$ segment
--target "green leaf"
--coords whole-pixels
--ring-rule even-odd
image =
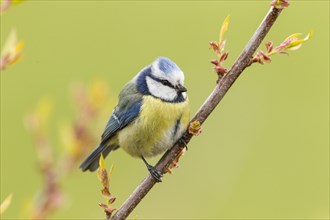
[[[312,32],[309,32],[307,36],[303,39],[298,40],[297,38],[297,40],[293,40],[288,46],[287,49],[292,50],[296,50],[300,48],[304,42],[308,41],[311,37],[312,36]]]
[[[287,41],[291,39],[297,39],[300,35],[301,37],[302,33],[297,33],[293,34],[287,37],[284,41]]]
[[[100,169],[105,169],[105,164],[103,155],[102,152],[99,160],[99,165]]]
[[[230,18],[229,14],[225,19],[220,30],[219,37],[219,39],[218,43],[219,47],[221,46],[223,41],[224,35],[227,32],[229,24]]]

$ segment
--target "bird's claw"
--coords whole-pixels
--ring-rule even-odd
[[[185,136],[182,136],[178,141],[178,143],[184,145],[186,149],[187,151],[188,149],[188,148],[187,144],[185,140]]]
[[[158,182],[162,182],[161,178],[163,177],[163,174],[154,167],[150,165],[146,167],[148,168],[148,169],[153,178]]]

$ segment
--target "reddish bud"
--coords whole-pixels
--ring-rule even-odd
[[[115,202],[116,198],[117,197],[111,196],[110,197],[108,201],[108,204],[111,204]]]
[[[272,61],[271,60],[270,56],[262,51],[260,51],[260,55],[261,55],[264,61],[268,62]]]
[[[270,41],[265,43],[267,50],[268,54],[269,53],[272,51],[273,47],[273,43]]]
[[[261,64],[264,64],[266,61],[266,63],[270,63],[271,61],[271,57],[266,53],[260,50],[260,52],[259,50],[255,56],[254,56],[252,60],[253,62],[257,62]]]
[[[214,67],[215,72],[220,76],[222,76],[228,72],[228,70],[222,66],[218,66]]]
[[[222,62],[226,60],[229,54],[228,50],[226,53],[225,51],[224,55],[223,53],[220,59],[220,62]]]
[[[101,191],[101,194],[105,197],[110,197],[111,195],[110,191],[109,191],[108,187],[104,187]]]
[[[215,65],[218,65],[220,63],[216,60],[211,60],[210,62]]]
[[[289,38],[287,39],[274,49],[275,51],[279,52],[283,51],[288,48],[288,47],[294,39],[293,38]]]
[[[220,51],[219,50],[218,44],[216,42],[212,41],[210,43],[211,48],[216,52]]]
[[[103,203],[99,203],[99,206],[102,207],[108,218],[110,218],[112,214],[116,209],[114,208],[112,208],[107,205]]]
[[[252,60],[255,62],[257,62],[261,64],[265,64],[264,63],[261,58],[260,60],[260,58],[261,57],[256,57]]]

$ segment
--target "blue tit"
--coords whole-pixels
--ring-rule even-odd
[[[190,110],[187,95],[187,90],[184,86],[184,75],[182,71],[174,62],[169,59],[164,57],[160,57],[140,71],[135,77],[124,86],[119,95],[119,101],[110,118],[101,137],[100,143],[88,157],[83,162],[80,167],[84,171],[88,170],[95,171],[99,165],[99,159],[101,154],[105,157],[112,151],[121,148],[134,157],[142,159],[153,177],[160,182],[163,175],[147,162],[145,158],[152,157],[163,153],[179,140],[185,131],[188,125],[190,116]]]

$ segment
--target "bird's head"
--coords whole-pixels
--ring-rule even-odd
[[[138,76],[137,81],[138,85],[138,89],[141,93],[151,95],[164,101],[169,102],[182,102],[186,100],[187,96],[186,94],[187,90],[184,86],[184,75],[182,71],[174,62],[167,58],[163,57],[159,57],[150,65],[141,71]]]

